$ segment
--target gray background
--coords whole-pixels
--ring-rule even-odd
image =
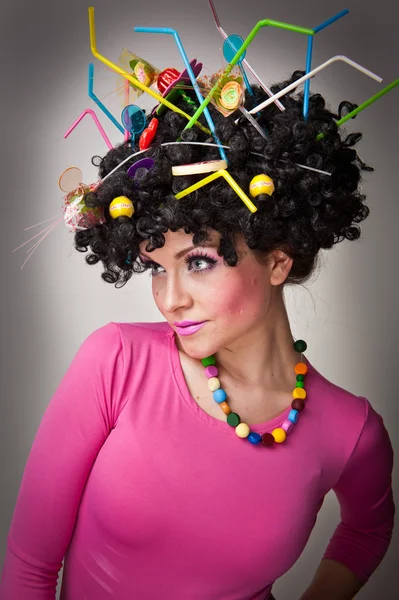
[[[2,217],[1,372],[2,391],[0,448],[1,458],[0,560],[2,565],[9,525],[26,459],[45,408],[79,345],[91,331],[111,321],[153,321],[161,318],[153,304],[148,275],[134,278],[120,291],[100,279],[101,265],[89,268],[72,246],[72,236],[60,222],[21,270],[29,244],[13,253],[14,249],[41,230],[24,228],[62,212],[62,193],[58,187],[58,176],[70,165],[81,167],[86,184],[97,179],[90,158],[108,151],[93,122],[87,116],[66,141],[62,135],[85,108],[94,108],[113,143],[119,142],[122,136],[87,96],[87,63],[95,62],[95,92],[100,98],[117,87],[116,75],[91,56],[86,0],[20,2],[3,0],[0,39],[0,60],[2,77],[1,152]],[[325,377],[356,394],[366,396],[383,417],[396,453],[398,449],[397,351],[399,290],[396,261],[398,152],[398,87],[347,125],[347,130],[365,132],[358,149],[363,159],[377,170],[364,176],[363,186],[372,213],[362,226],[362,238],[355,243],[344,242],[323,255],[322,267],[312,283],[287,290],[286,299],[294,337],[307,339],[309,359]],[[360,103],[399,76],[397,30],[398,2],[349,0],[345,4],[316,0],[258,1],[214,0],[224,30],[245,37],[259,19],[270,18],[313,28],[346,7],[351,13],[316,36],[313,57],[314,67],[336,54],[344,54],[385,78],[381,85],[340,62],[312,79],[312,89],[324,93],[335,111],[342,98]],[[222,38],[216,29],[207,0],[151,0],[140,2],[98,0],[95,4],[98,51],[114,61],[125,46],[161,68],[172,67],[184,69],[172,37],[133,33],[133,26],[169,26],[178,30],[189,57],[202,60],[208,74],[222,67]],[[267,84],[280,79],[305,66],[306,36],[269,28],[260,32],[248,51],[247,59]],[[273,590],[278,600],[298,598],[310,581],[339,518],[339,507],[332,491],[326,498],[308,545],[294,567],[276,583]],[[399,553],[397,532],[383,562],[357,597],[391,600],[399,596],[393,557]],[[119,100],[110,95],[104,102],[117,117],[120,113]],[[139,102],[146,109],[155,101],[143,96]],[[397,498],[397,468],[393,479]]]

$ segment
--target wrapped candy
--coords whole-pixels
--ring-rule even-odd
[[[95,188],[96,183],[89,186],[82,184],[80,186],[66,195],[64,199],[64,204],[63,208],[65,225],[69,231],[74,232],[78,230],[91,228],[96,225],[102,224],[106,222],[103,207],[98,207],[90,208],[86,206],[84,199],[88,192],[93,191]]]
[[[235,74],[233,70],[229,76],[225,76],[220,83],[218,89],[213,96],[211,102],[219,111],[223,116],[227,117],[240,107],[243,105],[245,96],[243,82],[243,80],[238,69],[236,69]],[[217,82],[223,70],[216,73],[210,78],[206,77],[200,80],[201,86],[201,92],[205,98],[212,88]]]

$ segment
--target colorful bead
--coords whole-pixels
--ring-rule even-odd
[[[217,390],[213,392],[213,397],[216,402],[219,403],[226,401],[227,396],[225,391],[222,389],[217,389]]]
[[[295,388],[293,391],[292,396],[293,394],[293,398],[298,398],[303,400],[306,399],[307,393],[306,395],[306,390],[302,388]]]
[[[296,386],[292,393],[293,399],[291,405],[291,409],[287,417],[280,427],[275,428],[271,433],[267,432],[262,435],[250,431],[249,425],[243,422],[238,414],[232,411],[228,405],[226,392],[220,388],[220,382],[217,376],[218,372],[215,355],[211,355],[201,360],[205,368],[205,372],[208,379],[208,387],[212,391],[214,399],[220,406],[227,417],[227,422],[230,426],[235,427],[236,435],[243,439],[247,439],[253,445],[260,443],[266,447],[272,446],[276,443],[281,443],[285,441],[289,432],[299,419],[299,414],[304,408],[307,395],[304,385],[304,381],[308,368],[306,364],[302,362],[296,364],[294,368],[296,375]],[[304,351],[307,347],[306,343],[302,340],[298,340],[294,345],[297,351]]]
[[[205,372],[206,376],[209,378],[218,376],[218,370],[216,366],[211,365],[211,366],[206,367]]]
[[[268,447],[273,445],[275,441],[274,437],[271,433],[267,432],[262,435],[261,444],[267,447]]]
[[[291,410],[287,418],[287,419],[291,421],[295,424],[297,421],[299,417],[299,412],[297,411],[298,410],[292,409]]]
[[[297,363],[294,368],[296,374],[301,374],[306,375],[308,368],[306,364],[301,362],[299,363]]]
[[[219,404],[220,407],[226,415],[229,415],[231,412],[231,410],[228,404],[225,401],[220,403]]]
[[[294,399],[291,405],[295,410],[302,411],[305,406],[305,404],[304,400],[300,399]]]
[[[211,365],[215,365],[216,363],[216,359],[214,355],[212,355],[205,358],[201,359],[202,364],[206,367]]]
[[[217,377],[213,377],[208,380],[208,388],[213,392],[219,389],[220,387],[220,382],[218,378]]]
[[[275,189],[273,181],[268,175],[264,174],[260,174],[255,176],[251,181],[249,185],[249,189],[250,195],[254,198],[261,194],[265,194],[272,195]]]
[[[281,426],[282,429],[288,434],[294,426],[294,423],[290,420],[286,419]]]
[[[227,417],[227,423],[232,426],[235,427],[237,427],[240,423],[241,420],[238,414],[233,412],[231,412]]]
[[[287,436],[285,431],[280,427],[278,428],[277,428],[272,431],[272,435],[274,439],[277,443],[281,443],[285,440]]]
[[[261,435],[255,432],[250,432],[247,439],[250,443],[254,444],[258,444],[261,440],[262,439]]]
[[[307,348],[307,345],[305,341],[303,340],[296,340],[294,344],[294,349],[298,352],[305,352]]]
[[[250,430],[249,426],[245,423],[242,422],[237,426],[235,430],[237,436],[243,439],[247,438],[250,432]]]

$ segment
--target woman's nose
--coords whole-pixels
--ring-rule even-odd
[[[172,313],[182,307],[189,307],[192,303],[192,297],[181,278],[177,275],[168,275],[166,283],[163,292],[162,303],[165,311]]]

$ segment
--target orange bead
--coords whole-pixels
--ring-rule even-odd
[[[219,405],[225,414],[228,415],[231,413],[231,410],[226,401],[219,403]]]
[[[308,369],[307,365],[304,363],[301,362],[296,364],[294,369],[296,374],[301,374],[305,375],[307,373]]]

